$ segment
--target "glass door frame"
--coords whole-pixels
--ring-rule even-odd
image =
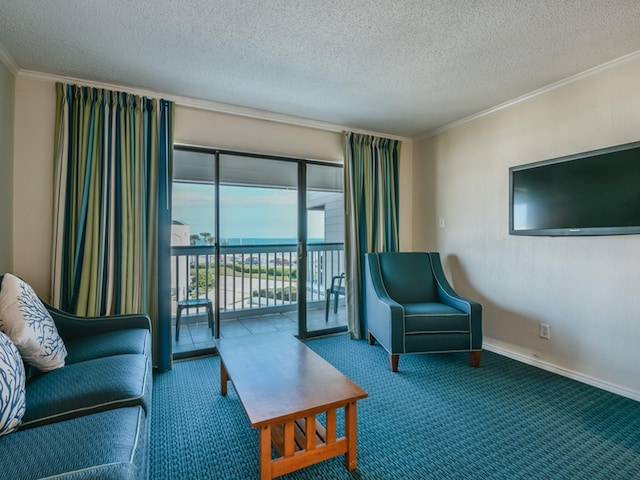
[[[306,292],[308,279],[307,278],[307,263],[308,259],[307,238],[308,227],[306,207],[306,162],[298,162],[298,186],[297,191],[298,195],[297,210],[298,239],[297,237],[298,249],[297,278],[297,291],[306,293],[303,295],[298,294],[298,338],[303,339],[308,338],[309,333],[307,322],[307,297]]]
[[[220,264],[218,260],[221,256],[220,241],[221,236],[220,219],[220,155],[289,162],[297,165],[297,259],[297,291],[306,293],[297,296],[298,328],[298,338],[303,339],[347,331],[347,325],[309,331],[307,324],[307,298],[306,294],[308,250],[307,245],[307,236],[308,228],[306,202],[307,198],[307,165],[311,164],[336,168],[344,168],[344,166],[334,162],[247,152],[189,145],[176,143],[173,149],[212,155],[214,163],[214,217],[214,231],[215,241],[214,246],[215,256],[214,273],[216,279],[220,278]],[[220,338],[221,289],[216,286],[214,298],[214,339]]]

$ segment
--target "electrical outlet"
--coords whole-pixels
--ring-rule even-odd
[[[541,338],[550,339],[551,335],[551,328],[549,324],[544,323],[540,323],[540,328],[539,335]]]

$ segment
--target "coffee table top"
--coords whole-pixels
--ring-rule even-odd
[[[290,334],[270,334],[231,338],[216,339],[218,351],[250,422],[252,427],[288,421],[310,414],[316,414],[331,408],[336,408],[349,402],[365,398],[367,393],[320,356]]]

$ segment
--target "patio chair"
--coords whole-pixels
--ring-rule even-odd
[[[458,352],[469,351],[472,367],[479,367],[482,350],[482,308],[479,303],[463,298],[454,291],[443,272],[439,254],[434,252],[386,252],[366,254],[366,296],[368,337],[371,345],[378,341],[388,352],[392,371],[397,372],[400,354],[413,353]]]
[[[334,298],[333,306],[334,314],[337,314],[339,297],[340,295],[345,296],[345,288],[342,283],[345,277],[345,273],[340,274],[342,275],[334,276],[332,279],[330,288],[326,290],[326,304],[325,321],[328,322],[330,304],[331,300],[331,294]]]
[[[205,307],[207,311],[209,328],[213,329],[213,313],[212,300],[208,298],[194,298],[192,299],[188,299],[182,300],[177,302],[176,323],[176,330],[175,337],[176,343],[179,339],[179,334],[181,315],[183,310],[187,310],[191,308]]]

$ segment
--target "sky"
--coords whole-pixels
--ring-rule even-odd
[[[220,185],[220,226],[222,241],[226,238],[297,238],[297,190],[228,186]],[[191,233],[214,233],[214,186],[210,184],[173,183],[173,204],[172,219],[191,226]],[[324,212],[309,211],[308,228],[309,238],[324,238]]]

